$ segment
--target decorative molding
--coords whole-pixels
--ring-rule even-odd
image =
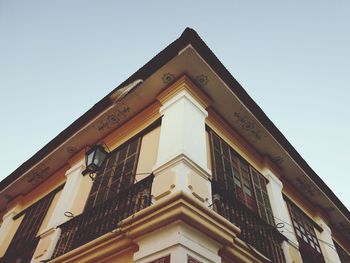
[[[44,164],[42,164],[32,173],[25,176],[25,180],[29,183],[31,183],[40,182],[46,178],[50,175],[50,170],[52,169],[48,166]]]
[[[246,116],[240,111],[235,111],[232,117],[233,121],[239,125],[242,130],[246,133],[246,135],[257,141],[260,141],[261,139],[266,137],[266,135],[258,128],[256,126],[255,122],[249,120],[247,116]]]
[[[157,100],[163,105],[177,94],[184,90],[188,91],[191,95],[203,108],[207,108],[211,103],[211,101],[210,97],[206,94],[199,88],[195,85],[189,77],[185,75],[183,75],[178,79],[169,87],[164,90],[157,96]]]
[[[131,110],[130,106],[129,106],[123,102],[121,102],[116,104],[116,109],[112,111],[114,112],[108,114],[101,120],[97,126],[98,130],[98,131],[102,132],[106,130],[110,130],[111,129],[122,122],[123,121],[130,115]]]
[[[76,153],[78,150],[75,146],[68,146],[67,148],[66,146],[66,151],[67,153],[72,154]]]
[[[306,180],[300,177],[297,177],[295,181],[294,182],[297,189],[302,192],[313,197],[314,196],[316,195],[318,191],[312,185],[305,181]]]
[[[197,75],[195,78],[195,79],[198,85],[199,84],[201,86],[207,86],[207,85],[209,81],[208,76],[207,76],[203,74],[199,74],[201,75]]]
[[[175,78],[175,75],[171,73],[167,72],[169,73],[164,73],[162,77],[162,80],[164,84],[168,84],[172,82]]]
[[[284,162],[284,158],[282,156],[276,155],[274,155],[270,157],[273,162],[278,165],[280,165]]]
[[[246,160],[248,156],[252,161],[252,163],[255,163],[257,167],[262,167],[263,165],[262,157],[261,156],[247,139],[243,136],[241,132],[239,132],[237,128],[232,125],[232,126],[218,114],[212,107],[208,107],[208,118],[206,119],[206,123],[210,129],[214,131],[231,146],[234,150],[239,152]]]

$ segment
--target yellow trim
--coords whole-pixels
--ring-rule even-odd
[[[206,124],[237,152],[245,159],[256,169],[261,172],[263,168],[263,158],[249,143],[232,128],[230,126],[213,108],[208,108],[208,116],[206,120]]]
[[[286,182],[287,181],[283,181],[283,186],[282,193],[292,201],[294,205],[301,209],[304,213],[314,220],[316,216],[315,207],[307,200],[303,197],[298,192],[291,184]]]
[[[169,99],[175,95],[183,90],[187,90],[201,105],[203,108],[207,108],[211,103],[211,101],[210,97],[206,94],[192,82],[192,80],[186,75],[184,75],[181,77],[167,88],[160,93],[157,97],[157,100],[162,104]]]
[[[68,166],[66,165],[58,171],[41,183],[35,189],[24,195],[20,195],[15,198],[8,203],[6,211],[10,210],[17,205],[19,205],[21,210],[21,211],[25,209],[33,204],[64,183],[66,178],[64,174],[65,172],[68,168]]]
[[[94,240],[79,247],[78,248],[50,261],[51,263],[58,262],[96,262],[105,258],[110,257],[123,252],[126,250],[130,250],[137,251],[138,247],[133,241],[127,238],[123,235],[119,235],[119,233],[108,233]]]
[[[155,102],[131,119],[124,124],[120,127],[112,132],[100,141],[106,143],[108,147],[112,150],[116,148],[126,141],[140,132],[146,128],[155,121],[161,117],[159,112],[160,104],[157,102]]]
[[[146,128],[155,121],[161,117],[159,111],[161,104],[157,101],[144,109],[139,113],[121,126],[116,129],[107,135],[98,142],[95,143],[105,143],[108,147],[111,150],[115,149],[123,143],[137,134]],[[82,150],[67,161],[72,168],[76,163],[83,161],[85,157],[85,149]]]

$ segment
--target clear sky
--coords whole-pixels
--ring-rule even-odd
[[[350,1],[246,1],[88,1],[84,0],[34,1],[0,0],[0,128],[0,179],[4,178],[119,84],[180,35],[187,26],[194,28],[222,62],[310,165],[346,205],[350,209],[350,173],[348,167],[350,163],[350,88]]]

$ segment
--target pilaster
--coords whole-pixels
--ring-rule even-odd
[[[263,173],[268,180],[267,189],[274,218],[276,226],[281,233],[289,240],[282,243],[282,248],[285,255],[286,261],[288,263],[298,262],[302,262],[301,256],[299,250],[298,251],[299,245],[297,239],[294,233],[294,231],[286,202],[283,198],[282,192],[283,186],[282,182],[279,179],[270,169],[266,167],[263,171]]]
[[[17,215],[19,211],[20,211],[19,206],[15,206],[15,207],[8,211],[3,217],[3,219],[2,224],[0,228],[0,258],[4,255],[12,239],[12,238],[16,231],[21,221],[21,219],[14,220],[13,217]]]
[[[32,262],[38,262],[50,259],[54,251],[55,247],[60,235],[61,231],[57,226],[71,219],[65,215],[65,212],[70,212],[74,217],[82,212],[90,190],[92,185],[92,180],[87,176],[83,176],[82,172],[85,168],[83,160],[78,163],[65,172],[66,182],[58,201],[58,202],[49,221],[46,229],[39,233],[41,238],[37,248],[34,254]]]
[[[332,233],[330,228],[327,224],[321,217],[317,217],[315,220],[323,230],[324,231],[320,232],[316,231],[316,235],[319,240],[319,241],[324,258],[327,263],[341,263],[340,259],[337,253],[332,237]]]
[[[162,105],[159,112],[163,115],[160,136],[156,165],[153,169],[155,176],[152,191],[156,201],[175,190],[180,190],[188,192],[203,202],[211,203],[211,187],[209,179],[211,174],[207,167],[207,162],[205,124],[205,119],[208,115],[206,108],[209,102],[209,98],[200,90],[186,77],[182,77],[170,87],[159,95],[158,98]]]

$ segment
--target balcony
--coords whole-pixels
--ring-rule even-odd
[[[253,247],[274,263],[284,263],[285,261],[283,252],[280,244],[286,239],[274,226],[272,226],[263,220],[256,214],[244,205],[231,193],[229,193],[215,181],[212,181],[212,188],[213,196],[215,195],[219,197],[214,200],[213,207],[215,211],[240,228],[241,232],[238,237]]]
[[[39,242],[39,237],[35,237],[21,242],[11,243],[10,247],[9,247],[4,256],[4,257],[0,258],[0,263],[9,263],[13,262],[18,263],[30,262],[31,259]]]
[[[143,209],[151,205],[151,190],[154,175],[151,175],[110,199],[83,213],[66,222],[59,226],[62,231],[52,258],[56,258],[97,238],[116,229],[122,220]],[[274,227],[270,225],[228,193],[222,190],[216,182],[212,182],[213,194],[219,195],[220,199],[215,201],[213,206],[215,211],[240,228],[241,232],[238,237],[259,251],[273,262],[283,263],[285,262],[281,244],[285,237]]]
[[[117,228],[119,223],[124,219],[137,212],[151,205],[151,189],[154,176],[151,175],[146,178],[138,182],[127,189],[119,193],[114,197],[98,205],[91,209],[86,211],[70,220],[59,226],[61,228],[62,232],[57,244],[53,257],[54,258],[58,257],[107,233],[112,231]]]

